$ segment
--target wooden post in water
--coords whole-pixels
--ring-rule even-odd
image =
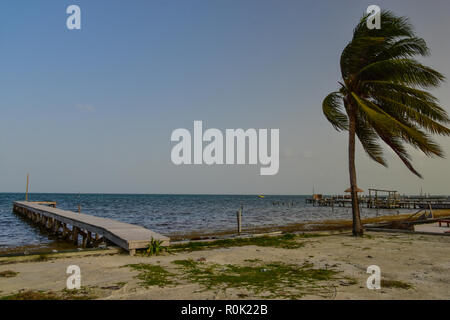
[[[238,234],[241,234],[242,230],[242,209],[239,209],[237,212],[237,228]]]
[[[432,219],[433,217],[433,213],[431,203],[429,202],[428,204],[429,206],[431,217]]]
[[[29,180],[29,173],[27,173],[27,177],[26,188],[26,194],[25,201],[28,201],[28,196]]]

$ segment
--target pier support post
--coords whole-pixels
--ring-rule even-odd
[[[68,224],[64,223],[62,225],[63,231],[62,229],[62,234],[63,238],[66,238],[68,236],[69,230],[67,227],[67,225]]]
[[[237,212],[237,228],[238,234],[241,234],[242,230],[242,209],[239,209]]]
[[[29,173],[27,173],[26,188],[26,192],[25,201],[28,201],[28,197],[29,181]]]
[[[71,239],[74,244],[77,245],[78,245],[78,240],[79,228],[74,226],[71,228],[73,229],[72,232],[72,239]]]
[[[60,221],[56,221],[54,225],[53,231],[56,235],[58,233],[61,225],[61,222]]]
[[[48,229],[52,231],[54,226],[55,220],[54,218],[49,218],[49,224],[47,226]]]
[[[92,242],[92,232],[88,231],[87,234],[87,246],[91,246]]]
[[[43,216],[42,214],[41,225],[45,227],[47,223],[47,218],[44,214]]]
[[[82,236],[82,247],[85,248],[86,248],[87,244],[88,235],[87,232],[81,231],[80,233]]]

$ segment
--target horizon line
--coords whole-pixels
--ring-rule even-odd
[[[34,194],[49,194],[72,195],[190,195],[197,196],[202,195],[217,196],[257,196],[261,195],[266,196],[309,196],[313,195],[312,193],[306,194],[276,194],[254,193],[240,193],[242,194],[234,193],[144,193],[112,192],[107,192],[103,193],[99,192],[28,192],[29,195]],[[26,194],[26,192],[21,192],[7,191],[9,192],[0,191],[0,194]],[[325,196],[341,195],[345,194],[345,192],[341,193],[314,193],[316,194],[327,195]],[[450,194],[440,194],[424,193],[422,196],[427,196],[427,195],[436,196],[450,196]],[[420,196],[420,194],[404,193],[400,193],[396,192],[400,195],[413,196]]]

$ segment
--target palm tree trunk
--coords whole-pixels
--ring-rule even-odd
[[[349,169],[351,192],[352,205],[353,223],[353,235],[357,237],[363,235],[363,229],[361,221],[358,201],[357,188],[356,170],[355,163],[355,140],[356,118],[356,114],[354,110],[349,110],[349,144],[348,148],[349,156]]]

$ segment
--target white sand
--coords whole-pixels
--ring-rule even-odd
[[[200,292],[202,287],[198,284],[185,281],[175,286],[162,288],[158,287],[143,288],[138,284],[139,280],[134,277],[139,273],[129,268],[120,268],[127,264],[145,263],[158,264],[165,267],[170,271],[177,271],[171,261],[183,259],[206,259],[205,263],[228,264],[244,264],[246,259],[260,259],[266,262],[279,261],[294,264],[301,264],[307,261],[312,262],[316,267],[335,266],[343,275],[356,279],[356,284],[347,285],[338,280],[329,283],[335,290],[336,294],[327,298],[344,299],[450,299],[450,237],[425,235],[376,233],[372,231],[367,238],[357,239],[345,234],[298,240],[306,243],[303,247],[296,249],[284,249],[269,247],[250,246],[188,252],[152,257],[132,257],[124,254],[62,258],[43,262],[22,262],[0,265],[0,272],[8,270],[20,273],[14,278],[0,278],[0,297],[24,290],[39,290],[59,292],[65,288],[67,279],[66,268],[70,265],[78,265],[81,269],[83,286],[96,288],[96,292],[102,299],[240,299],[242,293],[248,294],[247,298],[259,298],[247,289],[217,289]],[[401,281],[412,285],[412,289],[386,288],[379,290],[370,290],[365,287],[368,275],[366,271],[369,265],[379,265],[383,279]],[[112,286],[122,282],[127,283],[118,290],[104,287]],[[310,299],[324,298],[312,293],[303,298]]]

